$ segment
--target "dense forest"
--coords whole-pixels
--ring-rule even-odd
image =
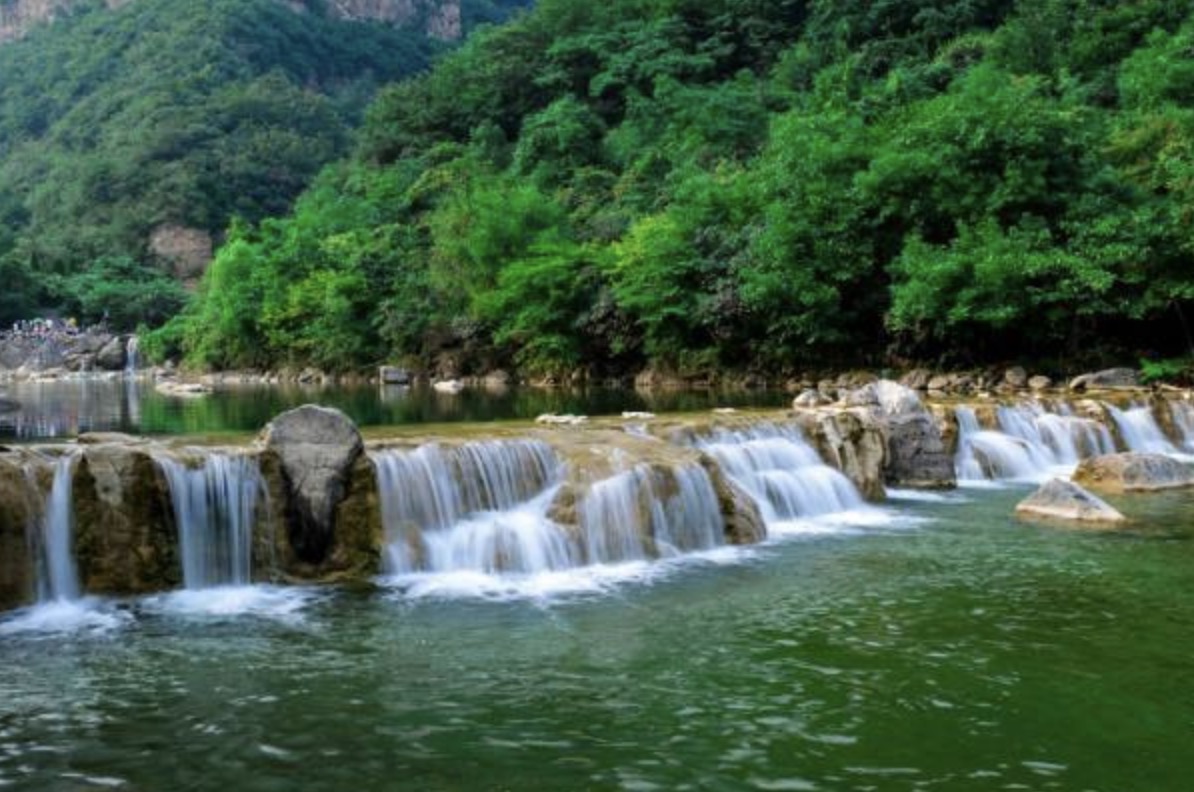
[[[328,13],[322,0],[288,3],[270,0],[137,0],[110,11],[102,0],[80,0],[63,19],[36,28],[23,40],[0,47],[0,282],[0,323],[49,309],[91,321],[108,314],[117,325],[158,324],[180,311],[188,296],[149,246],[154,229],[178,227],[219,239],[234,217],[252,224],[286,211],[324,165],[349,154],[352,131],[379,86],[427,67],[446,46],[428,37],[418,18],[399,28],[382,22],[344,20]],[[463,6],[465,28],[499,20],[526,0],[466,0]]]
[[[1019,357],[1046,360],[1187,353],[1191,345],[1187,316],[1194,307],[1194,15],[1189,4],[1152,0],[845,0],[545,0],[511,24],[484,30],[424,75],[386,88],[369,109],[351,156],[323,170],[286,218],[256,221],[252,204],[241,212],[191,305],[149,340],[151,352],[213,367],[319,366],[339,370],[393,359],[465,373],[515,365],[524,373],[585,371],[600,376],[654,366],[684,372],[754,369],[778,374],[799,367],[926,360],[953,363]]]

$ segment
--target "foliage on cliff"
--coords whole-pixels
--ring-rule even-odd
[[[1185,346],[1194,285],[1194,15],[1188,5],[1154,0],[916,0],[617,0],[596,4],[543,0],[531,15],[472,39],[428,74],[385,90],[370,109],[353,158],[326,169],[287,219],[236,225],[190,310],[156,339],[160,350],[178,346],[196,362],[219,367],[308,363],[337,368],[392,358],[452,358],[467,370],[517,363],[529,370],[629,370],[647,363],[683,369],[799,366],[908,357],[977,358],[1081,349],[1100,338],[1126,346]]]
[[[117,269],[133,276],[121,282],[131,298],[146,278],[161,286],[148,244],[152,229],[165,223],[205,230],[218,238],[234,216],[253,222],[285,212],[323,165],[347,154],[351,130],[378,86],[426,67],[443,45],[432,41],[414,24],[399,29],[382,23],[341,21],[324,13],[322,0],[309,0],[304,13],[279,0],[139,0],[109,11],[101,0],[81,0],[66,17],[34,29],[26,39],[0,48],[0,271],[30,286],[0,304],[0,322],[17,317],[44,303],[57,303],[66,311],[87,311],[72,298],[92,269],[116,272],[103,264],[114,256],[131,259],[136,266]],[[478,0],[463,3],[468,24],[494,20],[519,2]]]

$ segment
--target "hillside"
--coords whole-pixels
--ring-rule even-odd
[[[518,2],[477,0],[348,0],[292,2],[273,0],[73,0],[6,0],[0,7],[0,28],[11,40],[0,47],[0,273],[19,286],[0,299],[0,321],[7,321],[47,304],[90,318],[101,310],[89,296],[118,282],[152,282],[157,299],[142,303],[134,292],[104,296],[123,320],[159,321],[184,299],[163,270],[182,280],[197,278],[233,217],[252,223],[284,212],[323,165],[347,153],[351,130],[378,86],[423,68],[467,27],[499,19]]]
[[[516,366],[526,373],[622,375],[650,366],[686,373],[755,370],[775,375],[805,367],[904,365],[916,359],[955,364],[1015,357],[1075,361],[1189,353],[1194,266],[1189,224],[1194,206],[1194,20],[1187,4],[1098,0],[843,3],[824,0],[622,0],[596,5],[547,0],[521,21],[475,38],[427,75],[385,91],[371,108],[354,158],[325,170],[289,219],[236,227],[189,311],[155,339],[156,351],[215,367],[305,365],[342,368],[398,359],[449,374]]]

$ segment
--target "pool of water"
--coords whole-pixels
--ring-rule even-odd
[[[778,391],[705,391],[642,393],[631,390],[595,389],[584,390],[516,388],[498,392],[470,388],[458,394],[439,393],[429,388],[361,387],[235,386],[196,399],[159,395],[149,381],[87,379],[44,383],[14,383],[5,387],[5,397],[22,403],[21,411],[0,415],[0,439],[34,440],[69,437],[88,431],[116,431],[151,435],[240,433],[257,431],[282,411],[314,401],[343,410],[362,427],[520,419],[532,419],[543,413],[607,415],[630,411],[674,412],[726,407],[776,407],[789,403],[791,396]]]
[[[250,589],[91,604],[74,613],[27,612],[7,615],[0,628],[0,790],[261,790],[1187,790],[1194,771],[1194,528],[1189,494],[1116,500],[1136,521],[1126,533],[1093,533],[1017,522],[1008,515],[1024,491],[1015,488],[893,501],[885,519],[820,526],[762,547],[670,565],[590,573],[589,584],[563,588],[387,585],[364,589]]]

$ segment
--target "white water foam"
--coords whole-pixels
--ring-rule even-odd
[[[147,611],[181,617],[257,617],[285,621],[297,621],[303,619],[303,612],[319,595],[314,589],[300,587],[264,585],[246,586],[220,586],[197,589],[185,589],[145,598],[140,604]]]
[[[59,636],[69,634],[84,634],[97,635],[109,633],[129,623],[132,619],[131,614],[113,609],[110,604],[95,598],[85,598],[74,600],[55,600],[15,611],[0,620],[0,636],[36,635]]]

